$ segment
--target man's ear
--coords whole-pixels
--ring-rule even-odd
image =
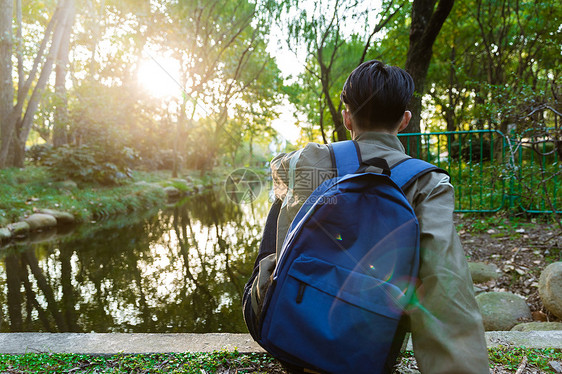
[[[400,132],[404,130],[408,125],[412,117],[412,116],[411,112],[407,110],[408,111],[405,111],[399,126],[397,132]]]
[[[351,117],[351,113],[345,109],[343,109],[342,112],[342,114],[344,125],[345,126],[347,130],[351,131],[353,126],[352,125]]]

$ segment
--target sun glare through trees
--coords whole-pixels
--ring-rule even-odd
[[[182,96],[182,93],[185,89],[180,82],[179,69],[179,65],[178,61],[172,58],[159,56],[154,56],[150,54],[147,59],[141,61],[138,69],[137,76],[138,81],[141,87],[145,90],[152,96],[158,98],[167,98],[171,97],[178,98]]]
[[[414,131],[498,130],[505,133],[514,127],[519,135],[530,129],[560,128],[560,71],[562,7],[558,0],[439,0],[435,3],[390,0],[353,2],[300,0],[256,1],[204,0],[102,1],[51,0],[47,1],[0,0],[0,51],[0,168],[25,166],[27,149],[36,144],[75,147],[82,145],[132,149],[139,159],[150,159],[156,151],[173,153],[183,166],[205,172],[217,166],[246,165],[271,159],[271,151],[289,150],[311,141],[325,143],[349,138],[341,118],[342,103],[339,98],[346,75],[365,60],[376,59],[405,68],[413,75],[417,91],[412,104]]]

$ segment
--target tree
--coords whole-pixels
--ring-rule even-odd
[[[13,96],[14,92],[12,74],[12,59],[13,37],[12,26],[13,0],[0,0],[0,169],[4,164],[2,154],[7,152],[9,145],[8,140],[11,135],[12,130],[11,113],[13,102]]]
[[[311,122],[319,124],[321,134],[325,144],[329,140],[347,140],[347,133],[341,114],[342,104],[339,98],[345,78],[352,70],[366,60],[373,48],[375,37],[403,7],[404,2],[391,0],[381,3],[381,11],[377,18],[378,22],[374,26],[369,24],[370,20],[369,16],[377,11],[365,3],[357,1],[348,3],[337,0],[329,5],[319,2],[314,2],[312,11],[304,7],[296,16],[289,19],[287,27],[289,31],[288,42],[289,48],[297,54],[301,47],[307,53],[305,71],[300,77],[299,81],[291,91],[299,95],[306,94],[297,86],[304,86],[311,98],[309,103],[298,97],[291,97],[294,104],[304,104],[309,108],[305,109]],[[363,29],[348,33],[344,26],[351,23],[364,25]],[[333,135],[327,137],[325,122],[333,123]],[[301,3],[297,1],[287,1],[283,4],[288,12],[290,7]]]
[[[180,85],[185,88],[184,95],[178,103],[179,108],[178,115],[171,119],[177,123],[177,131],[197,123],[204,124],[205,128],[202,132],[190,127],[189,144],[185,143],[180,147],[181,153],[196,154],[199,160],[198,167],[203,172],[212,169],[217,159],[222,139],[228,142],[237,141],[237,134],[230,134],[227,129],[228,120],[240,115],[232,115],[235,108],[250,107],[259,112],[266,113],[277,98],[272,92],[278,85],[278,70],[273,60],[267,52],[265,39],[269,28],[269,23],[259,4],[246,1],[236,1],[220,2],[216,0],[211,2],[192,1],[168,2],[164,11],[167,29],[153,40],[165,50],[171,50],[173,55],[180,63]],[[169,29],[175,30],[179,38],[170,38]],[[255,103],[260,103],[260,108],[256,108]],[[198,121],[196,117],[206,117]],[[209,139],[201,139],[202,135]],[[164,43],[158,43],[161,39]]]
[[[454,4],[454,0],[434,0],[414,0],[412,5],[409,47],[406,59],[405,70],[409,72],[412,76],[416,89],[414,96],[410,104],[410,109],[412,112],[412,118],[408,126],[404,131],[408,133],[416,132],[420,132],[420,123],[422,107],[422,97],[425,91],[426,78],[433,52],[433,45],[438,35]],[[416,140],[413,138],[408,140],[413,145],[410,149],[415,149],[415,144]]]
[[[427,76],[433,87],[429,92],[433,106],[437,109],[431,129],[440,130],[444,120],[448,131],[485,129],[498,130],[505,133],[510,125],[518,127],[520,133],[528,127],[522,119],[532,112],[535,116],[544,114],[544,126],[555,127],[554,119],[546,107],[555,107],[559,101],[556,97],[556,84],[560,75],[560,36],[557,32],[562,16],[562,11],[555,1],[536,2],[525,0],[481,0],[475,1],[459,0],[456,4],[436,42],[437,48]]]
[[[68,129],[68,102],[66,86],[69,60],[70,42],[70,38],[74,19],[75,9],[74,0],[68,0],[68,15],[63,26],[64,30],[61,42],[57,56],[55,73],[56,73],[55,89],[56,105],[52,142],[55,147],[68,143],[67,135]]]
[[[49,79],[65,33],[67,29],[67,25],[72,14],[73,0],[59,0],[57,7],[45,31],[44,37],[38,50],[27,78],[25,82],[19,81],[16,103],[8,115],[3,116],[2,132],[0,142],[0,168],[10,166],[23,167],[25,152],[25,144],[30,133],[34,117],[37,110],[42,93]],[[11,40],[2,47],[10,50],[10,56],[12,47],[11,38],[12,38],[11,27],[12,22],[11,16],[8,23],[2,23],[3,27],[10,28],[6,38]],[[8,93],[7,82],[3,90],[2,97],[7,98],[13,94],[13,89]],[[24,56],[17,54],[18,66],[22,65],[21,60]],[[10,66],[10,73],[3,73],[12,83]],[[22,79],[21,69],[18,69],[20,73],[19,78]],[[8,9],[14,9],[7,4]],[[48,53],[45,55],[49,43]],[[37,72],[41,73],[37,79]],[[13,101],[8,101],[9,106]],[[18,29],[23,25],[19,24]],[[2,13],[3,18],[6,13]]]

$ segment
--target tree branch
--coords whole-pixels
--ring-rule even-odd
[[[29,100],[24,116],[20,123],[19,130],[19,141],[25,143],[29,134],[34,116],[38,106],[41,94],[50,76],[53,69],[55,59],[57,55],[66,28],[66,24],[70,15],[71,7],[67,6],[67,1],[60,0],[64,5],[64,10],[61,14],[60,20],[57,23],[54,32],[50,50],[45,62],[38,81]]]
[[[359,60],[358,66],[364,62],[368,51],[370,47],[371,41],[374,36],[387,25],[390,20],[401,10],[405,2],[402,2],[398,8],[391,14],[387,18],[383,18],[375,27],[369,36],[366,42],[360,59]],[[390,11],[392,5],[394,4],[392,0],[388,7],[384,10],[383,17]]]

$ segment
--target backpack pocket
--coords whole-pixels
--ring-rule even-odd
[[[302,255],[293,262],[284,280],[279,279],[276,288],[277,295],[272,298],[270,306],[270,316],[264,322],[263,337],[289,356],[282,355],[298,364],[300,359],[317,368],[329,368],[332,373],[352,373],[372,372],[383,367],[393,341],[402,312],[404,293],[395,285],[368,275],[369,268],[362,267],[356,271],[346,269],[319,259]]]

